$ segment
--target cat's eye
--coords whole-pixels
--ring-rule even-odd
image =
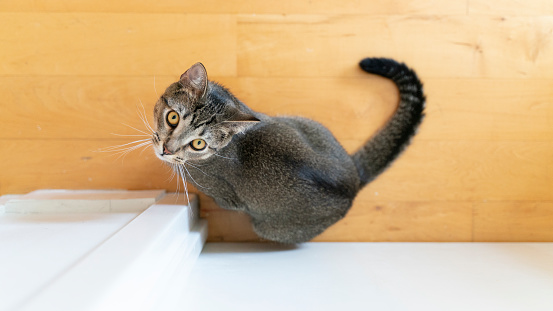
[[[179,123],[179,116],[177,112],[173,111],[172,111],[167,114],[167,120],[168,124],[174,127],[175,126]]]
[[[207,143],[202,139],[194,139],[190,144],[191,148],[196,151],[200,151],[204,150],[207,146]]]

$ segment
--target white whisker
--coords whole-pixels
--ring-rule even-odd
[[[190,173],[184,164],[182,166],[186,171],[194,183],[198,186],[205,189],[211,189],[206,187],[205,187],[201,185],[197,182],[195,180]]]
[[[121,158],[121,156],[123,161],[127,154],[134,150],[138,149],[138,148],[146,146],[150,144],[149,142],[144,142],[144,143],[134,146],[122,151],[120,151],[114,154],[120,154],[118,158],[117,159]]]
[[[174,169],[174,165],[172,163],[168,163],[172,166],[169,168],[171,171],[171,176],[165,181],[170,182],[171,182],[175,176],[176,173]]]
[[[238,160],[235,158],[231,158],[222,156],[218,154],[214,153],[214,155],[222,158],[233,160]]]
[[[143,152],[149,148],[143,148],[139,154],[139,156],[142,156],[142,154],[145,153]],[[153,148],[153,145],[151,144],[147,144],[142,147],[147,147],[152,146]]]
[[[145,135],[131,134],[132,135],[124,134],[111,133],[109,134],[117,136],[134,137],[150,137],[150,135],[147,135],[143,134]]]
[[[183,183],[186,196],[188,205],[190,205],[189,197],[188,192],[186,181],[186,176],[182,168],[182,166],[179,166],[179,168],[181,176]]]
[[[159,98],[159,97],[156,87],[156,78],[154,74],[154,90],[156,94],[157,97]]]
[[[148,133],[138,129],[127,124],[123,123],[122,124],[131,128],[139,132],[147,135],[151,135],[153,133]]]
[[[142,109],[142,118],[141,118],[144,122],[144,123],[147,127],[149,129],[153,132],[155,132],[148,121],[147,115],[145,109],[145,108],[140,98],[139,97],[139,101]]]
[[[171,164],[173,168],[173,169],[176,173],[177,177],[177,202],[180,194],[180,173],[175,164]]]
[[[98,149],[96,152],[112,152],[126,149],[132,147],[131,145],[139,143],[141,144],[145,142],[149,142],[151,140],[149,139],[140,139],[142,140],[138,140],[134,141],[124,144],[106,147]],[[125,147],[125,146],[129,146],[130,147]]]
[[[210,175],[206,173],[198,167],[195,165],[188,162],[184,162],[184,164],[189,165],[194,168],[198,170],[204,174],[204,175],[209,176],[210,176]]]
[[[139,100],[142,110],[141,112],[138,106],[137,108],[138,112],[140,118],[143,122],[147,129],[151,131],[152,133],[155,132],[148,121],[144,106],[140,98],[137,99]]]

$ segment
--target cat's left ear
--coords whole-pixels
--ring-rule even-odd
[[[202,98],[205,94],[207,90],[208,80],[207,76],[207,72],[203,64],[198,62],[188,69],[186,72],[181,75],[180,80],[181,85],[191,90],[196,98]]]
[[[261,121],[252,115],[247,113],[238,112],[232,116],[229,120],[222,122],[222,125],[230,135],[233,135],[244,132],[255,125]]]

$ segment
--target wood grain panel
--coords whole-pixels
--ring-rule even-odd
[[[538,16],[553,15],[553,3],[548,0],[534,0],[530,1],[518,0],[497,0],[493,1],[479,0],[470,0],[468,6],[469,14],[487,14],[498,15],[521,16]]]
[[[538,242],[553,241],[553,203],[549,202],[487,202],[487,203],[475,203],[474,228],[474,240],[481,242],[505,242],[509,241],[524,242],[531,241]]]
[[[215,0],[193,1],[168,0],[156,1],[155,5],[148,1],[134,1],[126,0],[113,2],[88,0],[80,1],[62,0],[42,2],[30,0],[0,2],[0,11],[26,11],[59,12],[75,11],[80,12],[117,12],[166,13],[245,13],[257,14],[278,13],[286,14],[299,13],[325,13],[330,12],[342,14],[369,14],[373,15],[388,14],[466,14],[467,0],[454,0],[445,2],[437,0],[378,0],[370,1],[348,0],[321,0],[317,1],[299,0],[265,1],[246,0],[242,1],[223,1]]]
[[[178,74],[174,76],[124,77],[78,77],[50,76],[0,77],[0,93],[3,97],[0,119],[0,138],[54,138],[111,139],[118,138],[109,133],[137,134],[136,130],[126,127],[123,123],[145,131],[137,113],[142,104],[150,121],[157,95],[178,78]],[[553,104],[553,80],[503,80],[499,82],[487,79],[427,79],[424,84],[428,95],[427,116],[417,137],[418,140],[463,140],[494,141],[498,140],[535,141],[550,140],[553,135]],[[396,88],[387,80],[369,75],[362,78],[254,78],[213,77],[225,85],[239,98],[254,109],[272,115],[299,115],[317,120],[329,128],[340,141],[351,141],[350,151],[354,150],[376,131],[394,111],[398,99]]]
[[[552,176],[553,142],[476,142],[468,141],[430,142],[420,141],[415,138],[414,142],[406,151],[388,170],[364,189],[360,194],[371,201],[379,200],[386,201],[506,201],[548,201],[553,200]]]
[[[0,50],[0,75],[113,75],[118,76],[141,75],[173,75],[201,60],[212,69],[213,75],[232,76],[236,74],[236,18],[230,15],[147,14],[53,13],[1,13],[0,18],[0,36],[4,46],[10,46]],[[198,27],[198,25],[210,25],[210,27]]]
[[[154,88],[154,76],[146,77],[123,77],[25,76],[23,77],[0,77],[0,92],[4,100],[0,103],[2,110],[0,117],[0,137],[5,138],[42,138],[46,139],[61,138],[77,138],[85,140],[96,139],[123,139],[110,134],[115,133],[127,135],[142,134],[124,125],[124,123],[143,131],[147,131],[144,125],[139,119],[138,112],[142,110],[141,101],[144,105],[148,118],[152,121],[153,106],[158,97]],[[156,84],[166,86],[179,77],[155,77]],[[140,138],[129,136],[128,141]],[[158,86],[159,93],[165,90]]]
[[[440,140],[503,141],[507,140],[516,141],[550,141],[553,137],[553,87],[553,80],[520,79],[425,79],[425,89],[428,96],[426,110],[427,116],[417,138],[424,140]]]
[[[240,15],[238,33],[239,38],[238,59],[239,74],[247,76],[300,76],[305,77],[354,76],[362,73],[349,70],[362,58],[372,56],[385,56],[405,61],[411,65],[425,78],[447,77],[526,78],[553,78],[553,41],[547,39],[553,30],[553,20],[547,17],[534,17],[528,18],[481,16],[378,16],[369,18],[365,16],[317,15]]]
[[[94,138],[111,139],[116,138],[109,133],[129,134],[138,134],[135,130],[125,127],[124,123],[141,130],[146,129],[138,117],[138,112],[143,104],[148,118],[152,120],[153,106],[158,97],[169,84],[177,80],[179,76],[171,77],[56,77],[0,77],[0,93],[4,94],[4,101],[0,104],[4,113],[0,115],[0,138],[78,138],[87,139]],[[366,79],[287,79],[213,78],[231,89],[238,97],[256,110],[273,115],[299,115],[312,118],[327,125],[341,138],[359,139],[359,145],[381,126],[396,108],[398,99],[396,88],[389,81],[367,75]],[[328,91],[321,93],[321,87]]]
[[[176,189],[176,179],[169,181],[171,175],[169,167],[165,166],[155,156],[150,149],[141,154],[137,151],[131,153],[123,159],[119,159],[111,154],[94,152],[100,148],[123,143],[123,141],[109,140],[25,140],[0,140],[0,194],[19,193],[25,193],[39,188],[54,189],[139,189],[168,189],[172,191]]]
[[[366,204],[355,204],[345,218],[334,225],[318,237],[314,241],[398,241],[411,242],[415,241],[460,242],[467,242],[472,240],[472,204],[465,202],[397,202],[383,201]]]

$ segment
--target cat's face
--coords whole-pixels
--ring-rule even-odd
[[[249,114],[240,111],[234,102],[235,98],[222,87],[208,82],[206,71],[202,64],[198,63],[185,72],[181,77],[179,81],[169,86],[156,104],[154,110],[154,127],[155,131],[152,138],[155,152],[160,159],[173,164],[180,164],[190,161],[200,161],[216,156],[219,151],[230,143],[234,135],[242,132],[259,122],[256,118]]]

